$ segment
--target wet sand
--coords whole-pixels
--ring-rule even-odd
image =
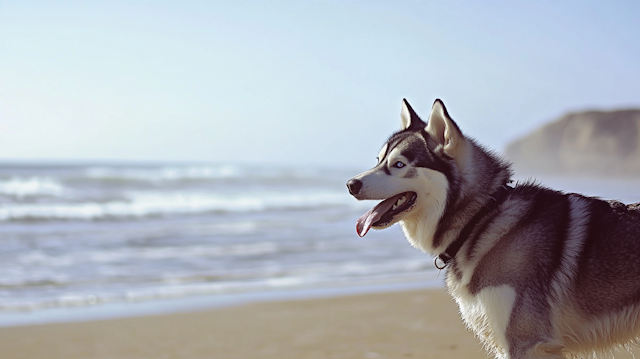
[[[454,301],[441,289],[359,295],[331,298],[249,304],[205,311],[76,323],[53,324],[7,328],[0,328],[0,358],[94,359],[163,358],[224,358],[228,359],[271,358],[276,359],[325,358],[488,358],[477,341],[461,322]]]

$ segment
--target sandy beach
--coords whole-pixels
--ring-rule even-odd
[[[464,328],[458,315],[456,305],[443,289],[423,290],[357,295],[317,299],[257,303],[195,312],[86,322],[0,328],[0,359],[108,359],[132,359],[207,358],[243,359],[258,358],[283,359],[330,358],[360,358],[364,359],[389,358],[452,358],[483,359],[488,357],[472,334]],[[632,354],[622,351],[614,358],[633,358]]]
[[[317,358],[488,358],[477,341],[462,325],[454,301],[441,289],[358,295],[333,298],[257,303],[198,312],[75,323],[53,324],[0,329],[0,359],[30,358],[65,359],[90,358],[94,359],[223,358],[227,359],[270,358],[286,359]]]

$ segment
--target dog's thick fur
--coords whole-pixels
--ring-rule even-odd
[[[491,196],[509,181],[512,175],[509,164],[463,135],[439,99],[435,101],[428,122],[423,122],[405,100],[402,105],[401,130],[392,135],[379,154],[379,163],[373,168],[356,176],[346,184],[358,200],[385,200],[358,220],[357,230],[362,237],[369,228],[382,229],[399,222],[410,244],[437,257],[445,252],[475,216],[469,236],[447,264],[446,285],[459,307],[463,320],[496,358],[553,358],[606,356],[614,350],[636,342],[640,333],[640,213],[638,204],[627,206],[615,201],[606,201],[573,193],[566,194],[531,183],[517,184],[498,205],[486,206],[495,199]]]

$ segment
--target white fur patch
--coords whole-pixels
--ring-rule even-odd
[[[459,306],[461,315],[468,328],[472,330],[485,346],[487,350],[494,354],[498,358],[508,358],[509,346],[505,334],[516,297],[516,293],[514,289],[506,284],[498,287],[489,287],[482,290],[475,296],[469,293],[465,287],[459,287],[451,292]]]
[[[392,149],[387,157],[388,163],[394,163],[401,154],[402,153],[402,149],[399,146]]]
[[[385,143],[385,144],[380,151],[378,155],[378,164],[383,160],[385,155],[387,151],[388,145],[388,143]]]
[[[400,222],[406,237],[411,245],[428,253],[437,254],[436,248],[433,247],[433,237],[439,221],[443,213],[445,208],[448,189],[448,182],[444,174],[437,171],[425,168],[417,168],[418,176],[408,180],[412,182],[412,187],[407,189],[418,193],[415,208]]]

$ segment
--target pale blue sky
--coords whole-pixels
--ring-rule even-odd
[[[400,100],[405,96],[425,118],[435,97],[442,98],[463,132],[500,151],[511,140],[567,111],[590,108],[640,107],[640,6],[638,2],[486,1],[385,1],[226,1],[126,1],[76,2],[0,1],[0,160],[173,160],[184,161],[303,163],[346,166],[371,167],[385,138],[399,127]]]

